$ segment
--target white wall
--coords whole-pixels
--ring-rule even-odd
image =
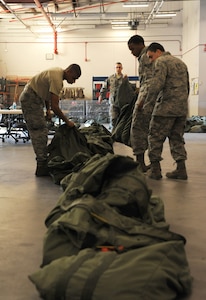
[[[198,94],[194,95],[192,84],[189,100],[189,115],[206,115],[206,78],[205,74],[206,66],[205,36],[206,20],[206,0],[191,0],[188,5],[188,1],[183,1],[183,14],[179,14],[179,25],[162,28],[155,28],[149,27],[144,30],[117,31],[105,27],[104,30],[98,29],[71,31],[63,35],[59,33],[57,44],[59,54],[54,56],[54,60],[46,60],[46,54],[52,54],[54,51],[54,41],[53,36],[41,38],[37,38],[28,33],[20,37],[14,36],[10,38],[6,38],[0,37],[0,76],[4,77],[9,75],[26,76],[32,76],[41,71],[51,67],[58,66],[65,68],[72,63],[79,63],[82,69],[82,76],[77,81],[74,86],[84,87],[85,98],[92,99],[92,76],[108,76],[113,73],[115,62],[119,61],[123,63],[124,73],[130,76],[138,75],[138,62],[130,53],[127,46],[127,42],[130,37],[135,34],[139,34],[144,37],[146,45],[155,41],[162,43],[166,50],[170,51],[174,55],[180,57],[187,64],[190,76],[190,81],[197,81],[198,85]]]
[[[57,45],[59,55],[54,54],[54,60],[46,60],[46,53],[53,53],[54,47],[53,36],[42,39],[38,39],[34,37],[25,37],[20,38],[14,37],[0,40],[0,76],[4,77],[9,75],[26,76],[32,76],[45,69],[56,66],[65,68],[72,63],[78,63],[82,69],[82,76],[77,81],[74,86],[80,87],[84,87],[84,91],[86,98],[91,99],[92,95],[92,76],[108,76],[112,74],[114,70],[114,66],[117,61],[123,62],[123,72],[129,76],[138,75],[138,63],[134,56],[132,56],[127,46],[127,42],[130,37],[135,34],[139,34],[144,37],[146,45],[154,41],[157,41],[163,44],[165,48],[175,55],[181,56],[181,45],[182,41],[181,32],[181,27],[168,27],[170,28],[140,30],[136,31],[132,30],[120,31],[108,29],[101,30],[97,29],[88,31],[82,30],[70,32],[67,36],[61,36],[59,33]]]
[[[4,77],[9,75],[24,76],[32,76],[41,71],[51,67],[58,66],[65,68],[72,63],[79,63],[82,69],[82,76],[77,81],[74,86],[84,88],[85,97],[92,100],[92,76],[108,76],[112,74],[114,70],[114,66],[117,61],[122,62],[124,69],[124,73],[130,76],[138,75],[138,61],[130,53],[127,46],[127,42],[130,37],[135,34],[139,34],[143,36],[147,45],[155,41],[160,42],[169,51],[174,55],[183,59],[189,68],[190,80],[198,80],[199,89],[198,94],[194,96],[192,85],[189,100],[189,115],[206,115],[206,82],[205,78],[206,60],[205,44],[206,10],[206,0],[195,0],[190,2],[189,6],[187,2],[183,2],[183,17],[179,13],[179,25],[171,25],[165,28],[156,28],[148,27],[144,30],[137,30],[119,31],[108,28],[101,29],[79,30],[71,31],[64,34],[58,34],[57,43],[58,55],[54,54],[54,37],[50,36],[38,38],[28,33],[21,37],[14,36],[9,38],[0,38],[0,76]],[[46,54],[53,54],[53,60],[46,60]],[[184,25],[180,24],[182,19]]]
[[[206,115],[206,36],[205,32],[206,24],[206,2],[205,0],[201,0],[200,5],[200,33],[199,38],[200,36],[199,43],[199,58],[200,56],[199,62],[200,60],[199,69],[199,101],[198,105],[199,111],[199,115]]]
[[[194,80],[199,78],[199,39],[200,17],[200,10],[199,1],[191,1],[190,5],[186,4],[186,3],[182,5],[184,6],[183,13],[183,59],[189,67],[190,81]],[[193,94],[193,87],[191,84],[191,89],[189,101],[190,104],[189,107],[190,108],[189,113],[191,115],[198,115],[198,95]]]
[[[206,115],[206,80],[205,76],[206,64],[206,51],[204,51],[206,42],[205,38],[206,18],[206,1],[204,0],[196,1],[191,1],[189,6],[187,2],[183,3],[183,49],[182,56],[184,60],[188,66],[190,77],[191,83],[191,91],[189,101],[189,112],[190,116],[195,115],[199,115],[203,116]],[[192,84],[194,81],[197,85],[197,88],[194,90],[195,85]]]

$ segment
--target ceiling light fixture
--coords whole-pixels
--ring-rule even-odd
[[[112,25],[112,29],[125,29],[136,30],[139,25],[139,21],[137,20],[132,20],[127,22],[126,21],[126,25],[125,23],[121,25],[121,24]]]
[[[112,13],[108,13],[110,12],[106,13],[102,14],[103,13],[86,13],[82,12],[77,14],[78,18],[96,19],[98,18],[107,19],[116,19],[120,18],[122,19],[126,17],[127,17],[128,13],[124,12]],[[61,15],[63,16],[66,14]]]
[[[132,20],[128,22],[128,27],[129,25],[132,30],[136,30],[139,24],[139,21],[137,20]]]
[[[158,18],[171,17],[175,17],[176,15],[176,13],[160,13],[160,12],[154,15],[154,16]]]
[[[128,3],[124,3],[123,6],[124,7],[126,8],[131,7],[143,7],[141,8],[146,7],[147,7],[150,5],[146,3],[130,2],[126,2]]]
[[[13,14],[9,13],[4,14],[6,13],[0,13],[0,19],[16,19],[16,18]]]
[[[130,26],[125,26],[127,25],[123,26],[125,25],[120,26],[122,25],[114,25],[113,24],[112,29],[122,30],[126,30],[124,29],[130,30],[131,29]]]
[[[126,21],[112,21],[111,24],[114,25],[128,25],[128,22]]]

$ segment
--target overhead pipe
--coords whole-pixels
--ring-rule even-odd
[[[112,1],[104,3],[102,0],[101,3],[87,6],[83,7],[75,7],[77,6],[73,4],[78,2],[76,1],[78,0],[72,0],[73,8],[73,9],[60,13],[61,15],[65,15],[65,19],[61,21],[60,24],[66,19],[66,14],[70,13],[74,13],[77,17],[76,12],[86,10],[98,7],[103,8],[103,13],[104,11],[104,7],[107,6],[119,3],[124,3],[130,1],[128,0],[121,0],[117,2],[116,1]],[[34,0],[35,3],[45,17],[49,23],[50,27],[51,26],[54,33],[54,45],[55,43],[54,52],[56,54],[58,54],[57,45],[57,31],[55,25],[54,25],[46,12],[39,1],[40,0]],[[145,25],[151,21],[151,20],[154,16],[159,10],[164,2],[164,0],[155,0],[157,1],[152,1],[150,2],[155,2],[154,6],[147,19],[145,22]],[[36,18],[40,18],[40,16],[33,16],[28,18],[24,18],[20,19],[14,12],[9,9],[16,17],[21,22],[28,28],[23,22],[22,19],[23,20],[33,19]],[[1,3],[5,4],[4,0],[0,0]],[[15,23],[15,20],[10,21]],[[30,29],[31,33],[35,33],[31,31]],[[58,15],[58,12],[57,14],[54,15]]]
[[[54,54],[58,54],[57,43],[57,31],[55,31],[54,34]]]
[[[18,16],[7,4],[4,0],[0,0],[0,3],[1,1],[3,7],[7,9],[7,12],[9,12],[14,15],[16,19],[24,25],[27,30],[28,28],[30,32],[34,34],[35,34],[30,28],[30,27],[25,24],[22,19],[18,17]]]
[[[85,42],[85,62],[88,62],[89,61],[87,55],[87,46],[88,42]]]
[[[154,17],[156,13],[157,14],[162,6],[164,2],[164,0],[156,0],[156,1],[151,12],[150,13],[145,23],[145,24],[149,23]]]
[[[54,33],[54,54],[58,54],[57,43],[57,31],[55,26],[52,22],[50,18],[44,9],[42,5],[39,0],[34,0],[35,3],[38,8],[39,8],[46,19],[51,27]],[[1,1],[3,0],[0,0]]]
[[[103,8],[107,6],[112,5],[119,3],[124,3],[130,0],[121,0],[117,2],[114,1],[103,3],[91,5],[80,7],[76,7],[66,11],[59,13],[51,13],[51,14],[56,16],[61,15],[65,15],[73,13],[75,13],[75,15],[79,12],[87,10],[89,10],[100,7],[104,7]],[[34,16],[26,18],[22,18],[22,20],[36,19],[42,17],[38,15],[39,16]],[[10,21],[13,22],[15,22],[15,20]],[[47,17],[48,17],[47,13],[44,11],[46,13]],[[65,18],[67,17],[66,15]],[[41,3],[40,4],[41,6]],[[101,13],[102,15],[102,12]]]

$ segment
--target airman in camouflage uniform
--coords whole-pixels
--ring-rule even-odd
[[[118,118],[120,114],[120,108],[116,100],[118,91],[119,88],[122,83],[124,76],[122,72],[123,67],[122,67],[122,63],[118,62],[115,65],[115,74],[113,74],[106,79],[100,91],[99,99],[98,99],[101,104],[102,100],[106,98],[106,95],[109,90],[109,92],[110,116],[110,125],[112,130],[113,130],[116,124]]]
[[[149,125],[153,109],[155,102],[156,98],[147,98],[147,101],[145,101],[147,94],[149,84],[153,74],[153,64],[149,60],[146,53],[147,49],[145,46],[143,37],[138,35],[134,35],[129,39],[128,43],[128,47],[133,55],[138,57],[139,65],[139,75],[140,87],[138,97],[133,112],[131,128],[131,145],[135,156],[140,165],[143,172],[146,172],[149,167],[145,165],[144,155],[146,150],[148,149],[148,139]]]
[[[23,113],[31,139],[34,151],[36,155],[37,166],[35,176],[44,176],[48,175],[47,158],[47,153],[48,131],[46,120],[51,120],[51,110],[70,127],[74,127],[74,123],[69,120],[63,113],[59,107],[59,95],[63,87],[63,80],[65,80],[72,85],[81,75],[81,70],[78,64],[73,64],[64,70],[60,68],[54,68],[46,70],[35,76],[28,82],[20,96],[21,105]],[[44,106],[47,111],[44,112]],[[45,113],[46,112],[46,119],[45,117]]]
[[[185,161],[187,159],[187,155],[184,144],[185,144],[183,136],[188,110],[189,78],[187,66],[179,59],[173,56],[169,52],[165,52],[163,46],[157,43],[152,43],[147,50],[147,54],[151,62],[154,61],[154,76],[150,84],[147,97],[150,98],[157,97],[156,103],[152,115],[149,132],[149,146],[148,153],[151,164],[151,168],[148,172],[149,177],[157,180],[162,178],[160,164],[164,141],[168,138],[172,157],[177,162],[177,168],[172,172],[165,173],[167,177],[173,179],[178,179],[187,180],[187,175]]]

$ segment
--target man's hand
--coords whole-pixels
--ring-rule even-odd
[[[143,109],[144,101],[139,101],[139,104],[138,102],[137,107],[138,111],[142,111]]]
[[[103,99],[102,98],[101,94],[98,99],[98,103],[101,104]]]
[[[69,120],[66,122],[66,123],[68,127],[74,127],[75,125],[75,123]]]
[[[52,114],[50,110],[50,109],[46,111],[46,118],[45,116],[46,120],[47,121],[51,121],[52,119]]]

